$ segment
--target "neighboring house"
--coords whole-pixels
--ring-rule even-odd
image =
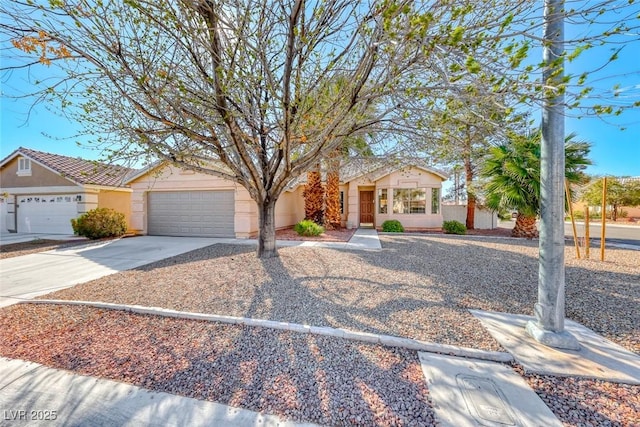
[[[249,238],[258,234],[258,208],[244,187],[234,182],[192,171],[179,169],[166,163],[159,163],[131,177],[127,182],[132,190],[131,228],[143,234],[158,235]],[[371,227],[380,228],[385,220],[397,219],[408,229],[440,228],[442,224],[441,203],[441,186],[447,176],[428,167],[411,164],[389,166],[375,160],[353,161],[341,169],[341,188],[342,224],[348,228]],[[304,205],[303,190],[306,176],[302,176],[292,182],[279,198],[276,207],[276,228],[285,228],[293,225],[304,218]]]
[[[636,220],[640,220],[640,206],[623,206],[622,209],[623,212],[626,212],[626,218],[633,218]],[[624,184],[625,184],[631,181],[640,182],[640,175],[635,177],[627,177],[619,178],[619,181]]]
[[[582,192],[595,181],[593,179],[591,182],[579,187],[572,188],[572,193],[577,195],[577,201],[573,202],[572,205],[573,211],[580,216],[584,215],[585,205],[587,204],[581,197]],[[619,206],[618,211],[624,215],[623,218],[633,219],[636,221],[640,219],[640,206]],[[630,182],[640,182],[640,176],[633,177],[612,177],[623,185]],[[601,206],[590,206],[590,214],[600,214],[601,210]],[[611,209],[611,205],[607,207],[607,213]],[[595,179],[599,180],[602,178],[597,178]]]
[[[112,208],[124,214],[129,222],[131,203],[131,190],[123,186],[126,176],[132,173],[132,169],[22,148],[19,148],[0,162],[0,226],[2,231],[34,233],[73,234],[70,220],[89,210],[99,207]]]

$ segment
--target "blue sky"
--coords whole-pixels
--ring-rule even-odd
[[[28,93],[30,88],[29,79],[35,76],[42,77],[54,72],[41,65],[30,72],[16,71],[2,75],[1,121],[0,136],[0,158],[4,158],[20,146],[48,152],[91,159],[100,159],[100,151],[92,147],[89,138],[80,139],[84,146],[78,146],[75,135],[81,130],[81,126],[51,112],[45,103],[33,106],[32,98],[10,99],[4,93]],[[591,158],[595,164],[587,169],[591,175],[640,176],[640,107],[624,112],[621,116],[608,118],[590,117],[576,118],[571,111],[566,119],[566,133],[575,132],[580,140],[592,142]],[[601,91],[608,89],[618,82],[622,89],[620,97],[625,97],[628,104],[640,99],[640,35],[632,34],[622,38],[634,43],[623,42],[623,49],[620,58],[594,77],[603,77],[598,83]],[[591,69],[610,55],[610,45],[587,51],[573,63],[568,64],[568,72],[577,74]],[[539,119],[540,111],[533,110],[532,116]],[[4,57],[1,62],[6,65],[10,58]]]

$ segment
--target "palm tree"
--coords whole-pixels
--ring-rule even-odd
[[[321,181],[321,170],[320,161],[307,174],[307,183],[303,192],[303,195],[305,203],[305,219],[311,220],[317,224],[322,225],[324,222],[324,204],[325,190]]]
[[[347,160],[352,153],[358,156],[374,156],[365,136],[357,136],[346,139],[343,144],[327,156],[326,161],[327,174],[326,177],[325,202],[325,227],[328,229],[339,229],[341,225],[340,194],[339,186],[340,180],[340,167],[343,160]]]
[[[508,142],[491,148],[483,169],[482,175],[488,179],[485,189],[486,193],[486,205],[493,209],[510,209],[517,210],[517,217],[515,226],[512,231],[512,237],[537,237],[536,219],[540,212],[540,155],[541,131],[536,131],[526,135],[510,134]],[[582,141],[572,141],[577,136],[572,133],[565,138],[565,177],[571,183],[584,183],[587,179],[584,169],[592,163],[588,156],[591,147],[590,143]]]

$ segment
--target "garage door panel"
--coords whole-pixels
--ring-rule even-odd
[[[18,232],[39,233],[64,234],[73,234],[73,230],[70,223],[71,219],[78,216],[75,195],[30,195],[17,197]]]
[[[152,235],[187,236],[204,237],[234,237],[234,191],[181,191],[179,192],[151,192],[148,196],[148,232]]]

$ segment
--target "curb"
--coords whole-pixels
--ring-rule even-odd
[[[362,342],[378,344],[390,347],[396,347],[432,353],[437,353],[459,357],[471,358],[502,363],[510,363],[514,361],[510,353],[494,351],[490,351],[422,341],[408,338],[354,331],[342,328],[318,327],[293,323],[220,315],[178,311],[156,307],[151,307],[87,301],[51,300],[40,299],[21,301],[17,304],[48,304],[82,306],[129,312],[140,314],[154,315],[189,320],[198,320],[259,327],[302,333],[339,338]]]

